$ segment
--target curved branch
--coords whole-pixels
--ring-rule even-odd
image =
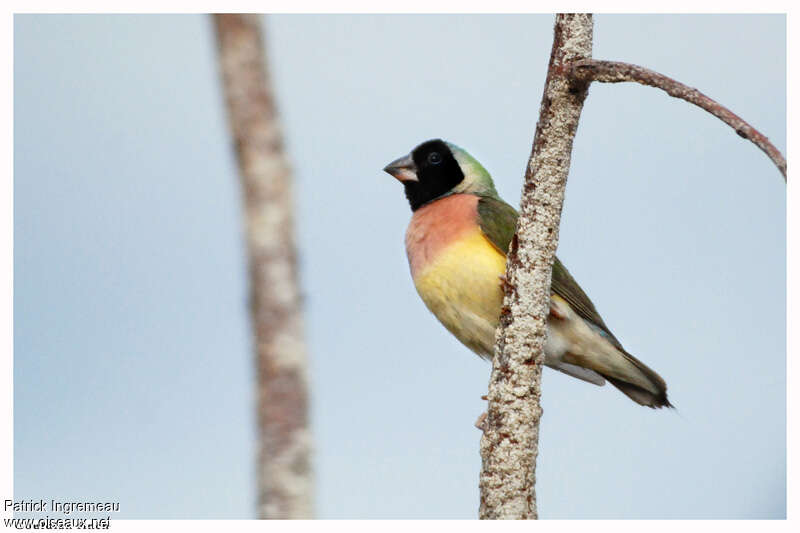
[[[779,150],[762,134],[745,121],[725,107],[697,90],[668,77],[643,67],[627,63],[590,59],[573,62],[570,66],[570,75],[573,79],[588,82],[594,81],[606,83],[633,82],[661,89],[671,96],[687,101],[707,111],[721,120],[735,130],[738,135],[752,142],[768,155],[786,180],[786,160]]]

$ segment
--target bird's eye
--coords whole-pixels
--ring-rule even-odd
[[[431,164],[436,165],[442,162],[442,156],[437,152],[431,152],[428,157],[428,162]]]

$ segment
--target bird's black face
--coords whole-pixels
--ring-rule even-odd
[[[438,138],[426,142],[416,147],[410,155],[390,163],[384,170],[394,176],[403,183],[406,196],[413,211],[425,204],[449,192],[464,179],[464,175],[457,161],[447,144]]]

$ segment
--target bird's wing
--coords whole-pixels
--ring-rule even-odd
[[[478,213],[479,225],[483,233],[494,246],[505,255],[508,251],[509,245],[515,232],[518,215],[515,209],[500,199],[488,196],[481,196],[478,203]],[[551,291],[566,300],[579,316],[588,321],[604,332],[618,348],[622,349],[619,342],[607,327],[589,298],[556,256],[552,270]]]
[[[505,256],[516,229],[516,223],[518,215],[514,208],[499,198],[487,196],[481,196],[478,202],[478,219],[479,225],[483,233],[492,244]]]
[[[614,336],[606,325],[589,298],[570,274],[558,258],[556,256],[553,266],[551,285],[551,290],[568,302],[573,309],[580,317],[589,322],[604,332],[612,343],[619,349],[624,351],[620,343]]]

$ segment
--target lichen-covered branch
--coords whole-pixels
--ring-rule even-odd
[[[779,150],[761,133],[728,109],[699,91],[661,74],[643,67],[627,63],[589,59],[575,61],[570,67],[571,77],[584,83],[594,81],[608,83],[633,82],[661,89],[671,96],[685,100],[707,111],[721,120],[735,130],[738,135],[753,142],[757,146],[772,160],[786,180],[786,160]]]
[[[560,219],[573,142],[586,93],[586,85],[578,86],[571,82],[566,64],[591,57],[593,28],[591,15],[558,14],[556,18],[552,51],[531,155],[526,172],[517,231],[508,253],[504,305],[498,332],[488,397],[489,402],[481,444],[482,468],[480,478],[480,518],[485,519],[535,519],[537,515],[535,492],[535,467],[538,450],[538,428],[541,415],[540,398],[540,383],[547,318],[549,311],[551,271],[558,239]]]
[[[258,388],[259,456],[258,460],[259,514],[261,518],[310,518],[312,514],[311,438],[308,423],[308,395],[306,352],[293,232],[290,169],[285,155],[266,63],[258,15],[214,15],[217,36],[220,67],[243,189],[244,217],[250,276],[250,303],[255,336]]]

